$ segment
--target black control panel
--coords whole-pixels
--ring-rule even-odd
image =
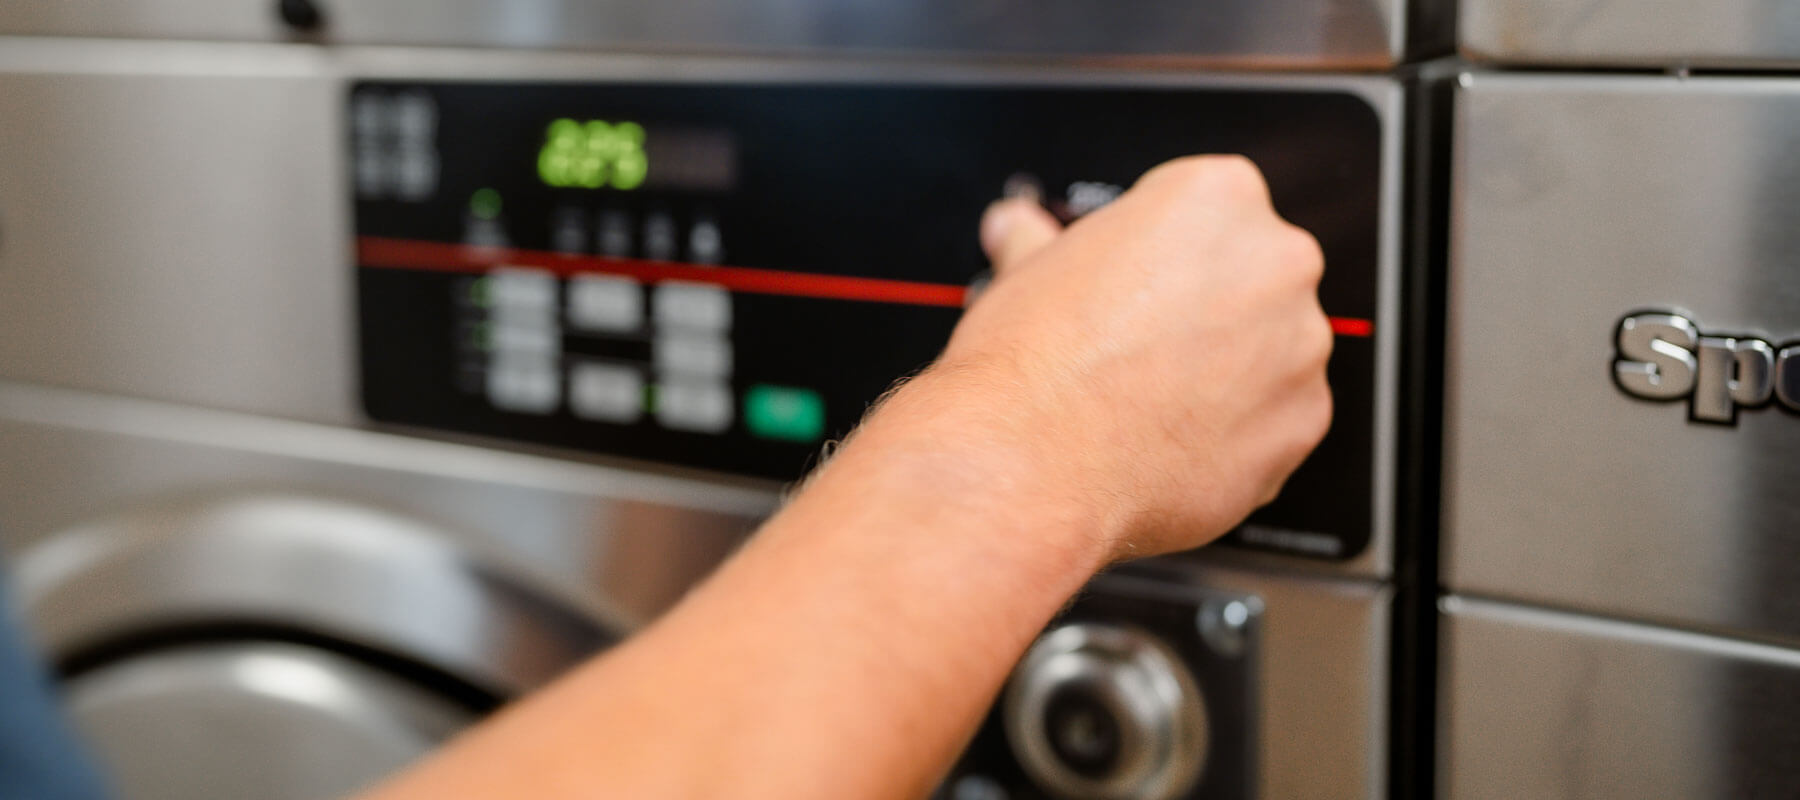
[[[1199,152],[1244,153],[1265,169],[1280,213],[1318,236],[1329,260],[1321,297],[1339,335],[1330,371],[1338,416],[1324,444],[1290,481],[1282,498],[1252,518],[1253,544],[1328,558],[1351,558],[1370,540],[1382,124],[1369,103],[1354,94],[1328,91],[1113,87],[1056,88],[901,85],[362,83],[348,96],[348,145],[352,154],[363,402],[375,421],[506,438],[749,476],[791,481],[815,462],[824,443],[849,431],[884,389],[933,360],[959,317],[969,283],[987,268],[975,237],[981,211],[1003,193],[1033,193],[1067,220],[1106,204],[1148,168],[1172,157]]]

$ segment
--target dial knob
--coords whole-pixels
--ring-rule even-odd
[[[1174,800],[1192,789],[1204,769],[1208,733],[1205,706],[1194,678],[1178,656],[1157,638],[1127,627],[1077,622],[1060,627],[1043,636],[1020,663],[1005,694],[1003,716],[1008,741],[1027,774],[1045,789],[1066,800]]]

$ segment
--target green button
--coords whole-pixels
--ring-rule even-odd
[[[765,438],[801,442],[812,442],[823,438],[825,426],[824,402],[818,393],[808,389],[759,384],[750,388],[744,398],[744,421],[752,435]]]

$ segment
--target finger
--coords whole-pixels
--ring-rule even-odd
[[[996,272],[1003,273],[1052,241],[1062,230],[1060,223],[1036,202],[1021,198],[998,201],[989,207],[983,217],[980,229],[981,243]]]

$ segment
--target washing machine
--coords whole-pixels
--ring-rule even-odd
[[[1325,443],[1276,500],[1215,548],[1122,567],[1095,582],[1034,645],[940,793],[949,798],[1385,797],[1413,792],[1428,713],[1428,558],[1430,249],[1411,235],[1430,188],[1436,73],[1415,63],[1448,47],[1443,4],[1312,0],[1183,8],[929,4],[879,10],[831,3],[502,4],[17,2],[0,11],[0,127],[0,521],[21,607],[61,677],[74,720],[130,797],[317,797],[363,786],[653,619],[732,551],[890,383],[931,362],[985,269],[973,230],[987,202],[1030,193],[1068,221],[1105,204],[1156,162],[1194,152],[1246,152],[1266,170],[1280,212],[1318,235],[1331,265],[1321,296],[1339,340],[1330,370],[1339,416]]]
[[[1800,783],[1787,752],[1800,734],[1790,709],[1800,687],[1800,621],[1788,553],[1796,549],[1792,454],[1797,435],[1796,280],[1794,121],[1800,114],[1796,16],[1785,4],[1750,2],[1583,5],[1510,0],[1465,2],[1463,45],[1481,64],[1461,76],[1455,97],[1443,473],[1443,645],[1439,785],[1443,797],[1764,797],[1793,795]]]

